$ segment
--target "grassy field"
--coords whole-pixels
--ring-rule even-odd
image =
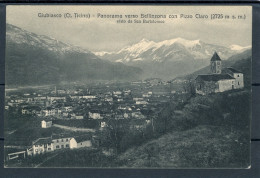
[[[175,131],[167,134],[157,139],[151,141],[139,147],[134,147],[128,150],[124,153],[118,156],[115,164],[120,167],[150,167],[173,168],[213,168],[217,167],[242,168],[246,168],[250,165],[249,158],[249,138],[246,143],[244,140],[240,140],[237,133],[233,133],[230,131],[225,130],[220,127],[216,127],[207,125],[203,125],[183,132]]]

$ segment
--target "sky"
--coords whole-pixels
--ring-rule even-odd
[[[252,8],[248,6],[133,6],[114,6],[99,6],[95,5],[77,6],[58,6],[34,5],[28,6],[11,5],[7,7],[6,21],[10,24],[15,25],[28,31],[41,35],[45,35],[70,44],[76,45],[94,52],[103,51],[117,51],[126,46],[136,43],[144,38],[150,40],[157,42],[180,37],[190,40],[195,40],[199,39],[207,43],[228,46],[235,44],[242,46],[249,46],[252,42]],[[143,14],[166,15],[167,19],[158,19],[165,22],[153,24],[149,23],[116,23],[117,19],[111,18],[97,18],[98,13],[105,15],[121,14],[122,15],[138,15],[138,20],[144,20],[139,17]],[[48,14],[61,14],[63,18],[49,18],[39,17],[39,13]],[[210,19],[211,14],[218,14],[229,15],[230,19]],[[89,14],[91,18],[75,18],[73,13],[84,14]],[[208,15],[208,19],[195,18],[195,14]],[[240,15],[247,18],[243,19],[231,19],[232,15],[236,16]],[[179,18],[181,14],[188,15],[192,15],[194,18]],[[64,13],[69,13],[73,18],[64,18]],[[178,18],[168,18],[170,15],[178,15]]]

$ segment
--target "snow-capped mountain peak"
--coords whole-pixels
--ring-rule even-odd
[[[245,47],[238,45],[233,45],[229,46],[230,49],[234,51],[240,51],[244,50],[249,49],[252,47],[250,46],[245,46]]]
[[[212,56],[215,51],[220,55],[221,59],[225,60],[229,57],[240,52],[250,49],[250,46],[244,47],[237,45],[233,45],[229,47],[206,43],[198,39],[194,40],[190,40],[182,38],[176,38],[172,39],[156,42],[147,39],[143,39],[136,43],[129,46],[127,46],[116,52],[100,52],[94,53],[101,58],[110,60],[110,61],[127,63],[131,62],[150,61],[158,62],[187,60],[208,59]]]
[[[117,52],[117,54],[124,52],[132,53],[131,54],[132,56],[136,56],[136,55],[140,54],[145,51],[152,47],[156,44],[154,41],[151,41],[146,39],[142,39],[141,41],[137,43],[130,46],[128,46],[124,48]]]
[[[200,44],[200,40],[188,40],[181,38],[174,38],[176,39],[165,40],[161,42],[158,43],[158,46],[166,45],[166,46],[168,45],[169,46],[175,43],[178,43],[186,47],[190,48],[198,44]]]
[[[30,44],[33,48],[33,46],[38,47],[44,48],[50,50],[50,51],[54,51],[58,53],[74,52],[87,53],[91,53],[91,52],[78,46],[73,45],[62,42],[52,37],[48,37],[44,35],[38,35],[28,31],[22,29],[13,25],[9,24],[7,24],[7,30],[6,35],[8,36],[8,40],[10,40],[14,41],[18,44]]]
[[[145,38],[144,38],[138,43],[147,43],[152,41]]]

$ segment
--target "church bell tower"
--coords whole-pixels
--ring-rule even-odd
[[[210,63],[211,71],[212,74],[221,74],[222,67],[221,60],[217,53],[215,52],[211,59]]]

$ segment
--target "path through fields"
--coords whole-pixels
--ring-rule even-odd
[[[57,124],[53,124],[53,126],[59,128],[67,130],[73,131],[77,132],[75,131],[84,132],[95,132],[95,130],[94,129],[84,128],[71,127]]]
[[[45,160],[39,164],[34,167],[37,168],[41,166],[42,164],[51,159],[57,156],[59,153],[57,153],[49,157]]]

